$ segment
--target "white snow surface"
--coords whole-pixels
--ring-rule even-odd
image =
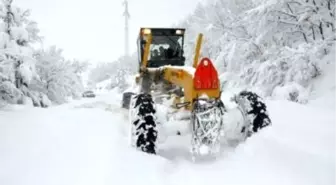
[[[167,137],[159,142],[159,154],[155,156],[139,152],[129,146],[127,134],[129,124],[127,118],[128,112],[120,108],[121,96],[114,91],[91,99],[77,100],[65,105],[57,106],[46,109],[17,106],[0,110],[0,185],[109,185],[113,184],[148,185],[184,185],[188,184],[197,185],[213,184],[250,185],[335,185],[335,118],[334,109],[293,103],[288,101],[272,100],[266,101],[273,124],[234,149],[228,149],[216,160],[199,163],[193,163],[190,158],[189,149],[190,140],[189,135],[178,136],[172,131],[180,127],[186,129],[189,121],[169,123],[163,123],[160,128],[166,128]]]
[[[184,70],[187,72],[193,77],[195,73],[196,70],[197,69],[191,66],[171,66],[171,65],[168,67],[172,68]]]
[[[196,70],[197,69],[191,66],[178,66],[166,65],[158,68],[160,69],[164,69],[162,68],[168,67],[173,69],[177,69],[184,70],[188,73],[189,73],[193,78]],[[148,70],[159,70],[156,68],[148,68]]]

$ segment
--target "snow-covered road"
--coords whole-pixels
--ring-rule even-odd
[[[301,105],[284,101],[267,101],[268,106],[273,125],[251,138],[245,143],[240,145],[234,150],[228,150],[221,158],[216,161],[198,164],[192,163],[188,157],[188,147],[189,141],[187,136],[170,136],[160,146],[161,150],[158,156],[149,155],[136,151],[129,147],[127,135],[128,123],[125,111],[119,108],[120,100],[114,92],[96,98],[78,101],[69,104],[46,109],[34,108],[25,108],[0,111],[0,185],[107,185],[120,184],[173,185],[200,184],[261,185],[335,185],[335,110]]]

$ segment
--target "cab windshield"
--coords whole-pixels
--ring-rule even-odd
[[[183,41],[183,36],[176,35],[172,36],[168,36],[162,35],[164,36],[159,35],[161,36],[153,36],[152,38],[152,42],[150,46],[150,51],[149,60],[162,60],[179,59],[183,57],[183,47],[182,49]],[[143,48],[145,45],[144,43]]]

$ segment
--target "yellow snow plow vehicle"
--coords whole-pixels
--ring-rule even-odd
[[[157,124],[165,124],[163,123],[158,123],[156,115],[158,110],[156,105],[165,103],[168,107],[176,112],[187,112],[186,116],[180,119],[189,119],[191,124],[191,137],[192,152],[193,156],[203,155],[200,149],[206,145],[210,154],[219,153],[221,138],[225,138],[227,123],[225,117],[229,112],[225,106],[221,99],[221,93],[220,82],[217,71],[212,62],[209,58],[200,58],[201,46],[203,35],[199,34],[197,40],[193,60],[193,66],[185,66],[184,43],[185,29],[179,28],[141,28],[137,42],[139,60],[138,63],[138,74],[135,80],[138,88],[135,92],[123,92],[122,108],[130,109],[131,134],[130,138],[133,146],[142,151],[153,154],[157,154],[157,142],[158,134]],[[235,122],[236,133],[240,138],[245,139],[253,133],[266,126],[271,124],[265,105],[257,94],[249,91],[242,91],[231,99],[238,104],[237,108],[240,112],[244,121],[237,125]]]

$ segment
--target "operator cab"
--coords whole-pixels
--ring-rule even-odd
[[[139,63],[141,63],[144,53],[147,37],[150,33],[152,36],[152,41],[150,47],[147,67],[158,67],[166,65],[179,66],[184,66],[185,62],[185,59],[183,51],[184,39],[184,35],[185,29],[160,28],[141,28],[137,42],[139,58]]]

